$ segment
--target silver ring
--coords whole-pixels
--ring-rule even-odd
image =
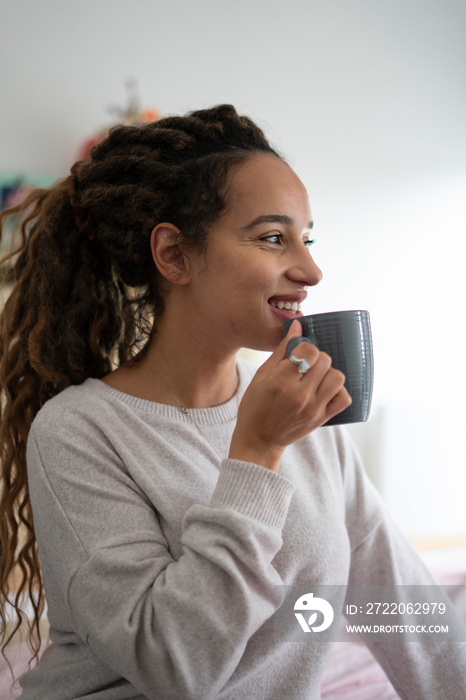
[[[306,373],[310,368],[309,364],[305,359],[301,359],[297,357],[294,355],[290,355],[289,358],[290,361],[298,366],[298,372],[302,374]]]

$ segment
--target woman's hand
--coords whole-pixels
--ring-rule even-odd
[[[350,405],[352,400],[344,387],[345,376],[331,367],[331,358],[316,347],[305,342],[301,343],[294,348],[293,355],[308,362],[311,368],[304,374],[298,373],[298,367],[286,357],[286,345],[293,338],[302,335],[301,323],[295,321],[282,341],[270,357],[258,370],[240,403],[237,422],[232,438],[229,457],[258,464],[277,472],[284,448],[304,437]]]

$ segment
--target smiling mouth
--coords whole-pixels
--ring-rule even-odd
[[[303,316],[300,305],[300,302],[295,300],[294,301],[274,300],[270,299],[268,302],[272,312],[281,319],[282,322]]]
[[[280,310],[286,310],[291,311],[296,314],[299,314],[301,311],[301,306],[299,302],[288,302],[280,301],[276,302],[274,301],[268,301],[271,306]]]

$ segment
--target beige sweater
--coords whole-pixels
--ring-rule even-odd
[[[433,583],[429,574],[390,521],[342,429],[324,427],[286,450],[278,475],[254,464],[226,459],[236,418],[237,397],[221,406],[193,411],[197,422],[219,453],[226,456],[222,461],[188,417],[174,407],[149,402],[123,394],[92,378],[81,386],[69,388],[44,406],[31,428],[28,450],[29,482],[46,589],[52,643],[42,657],[39,668],[22,676],[23,700],[126,699],[314,700],[320,697],[320,683],[330,644],[277,643],[273,635],[274,593],[283,585],[367,583]],[[400,695],[404,700],[458,700],[466,695],[466,645],[432,646],[399,642],[373,647]],[[252,369],[240,361],[240,396],[251,379]]]

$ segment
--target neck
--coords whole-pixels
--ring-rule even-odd
[[[218,357],[212,349],[196,346],[197,338],[184,336],[177,345],[176,351],[172,343],[166,344],[163,335],[157,332],[154,336],[147,354],[140,362],[140,368],[156,390],[160,402],[180,405],[186,408],[199,408],[219,405],[229,400],[234,394],[237,388],[238,381],[236,369],[236,354],[234,353],[227,357]]]
[[[172,324],[168,318],[163,318],[158,324],[146,354],[140,361],[121,367],[111,374],[104,378],[105,382],[117,389],[137,397],[162,403],[190,408],[203,408],[219,405],[229,400],[234,394],[237,388],[238,380],[236,369],[236,351],[226,352],[225,348],[220,348],[218,343],[210,342],[200,330],[192,331],[189,326],[182,326],[178,316]]]

